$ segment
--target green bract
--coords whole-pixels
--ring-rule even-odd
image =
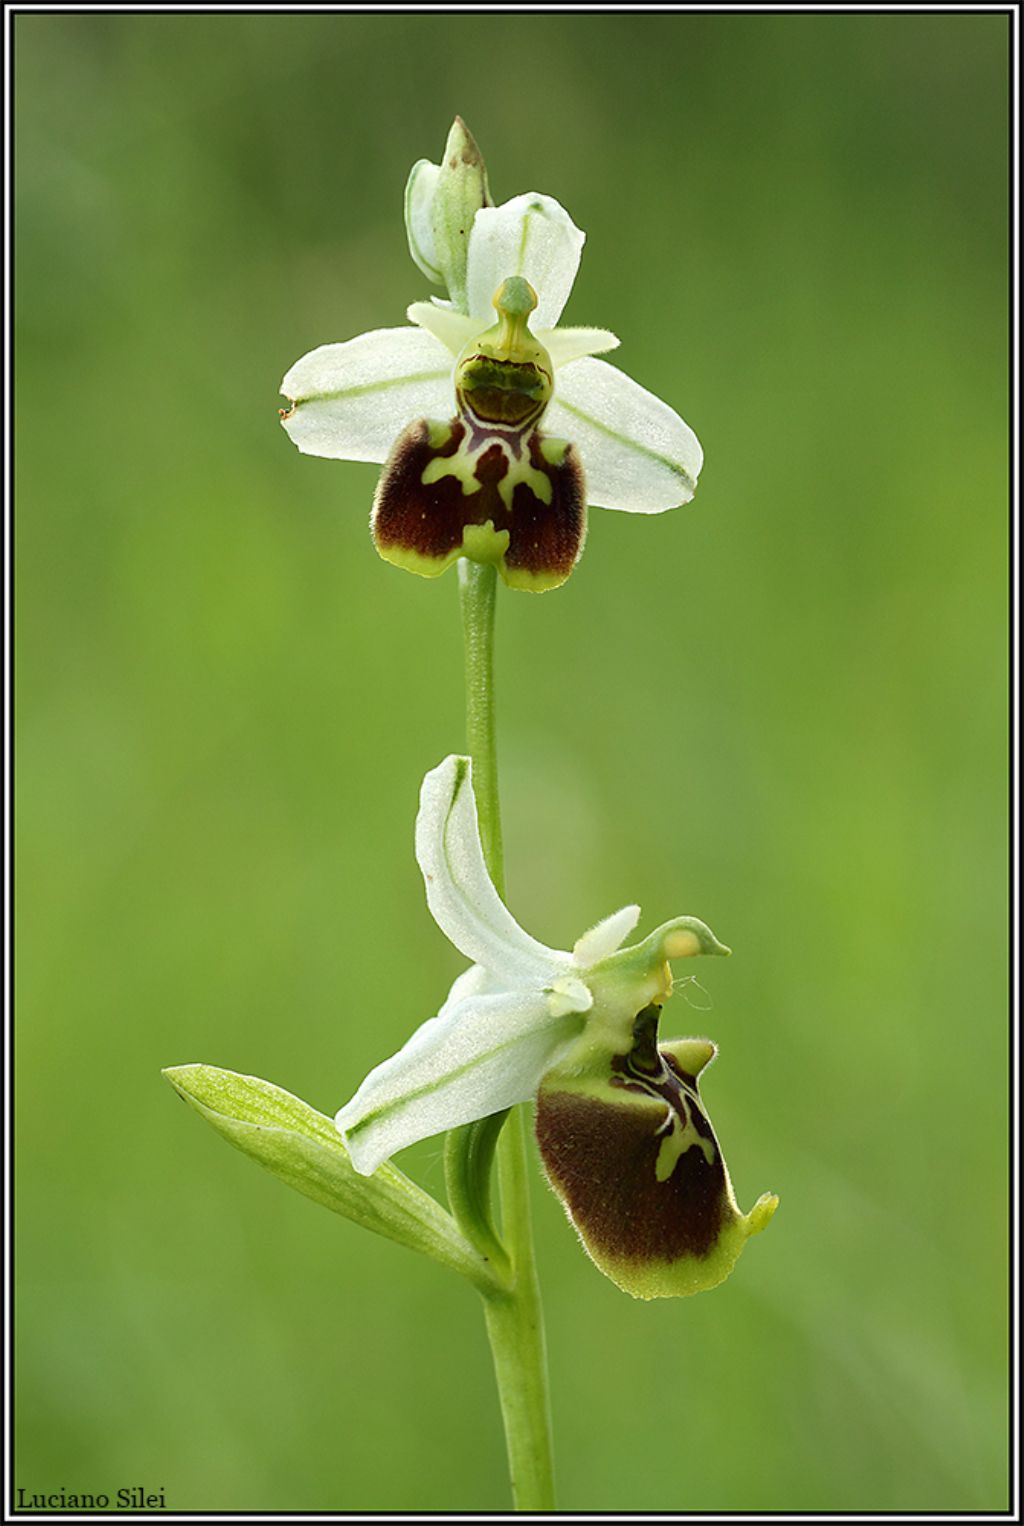
[[[342,343],[324,345],[304,356],[287,373],[280,388],[291,403],[281,420],[298,449],[313,455],[385,463],[371,518],[375,543],[384,559],[426,576],[437,576],[460,557],[496,565],[506,584],[539,592],[565,582],[584,546],[587,504],[638,513],[659,513],[692,499],[703,458],[699,441],[675,410],[597,356],[618,346],[618,338],[605,329],[557,327],[575,279],[586,237],[555,199],[533,191],[491,207],[481,158],[463,123],[456,122],[441,166],[422,160],[414,167],[406,189],[406,223],[412,256],[427,278],[448,285],[451,301],[413,302],[406,311],[413,327],[377,329]]]
[[[638,921],[639,907],[627,906],[582,935],[571,952],[549,949],[522,930],[497,895],[483,861],[468,758],[451,756],[425,777],[416,829],[416,850],[431,912],[446,935],[473,964],[454,984],[438,1015],[421,1025],[399,1052],[373,1069],[335,1118],[357,1172],[373,1172],[397,1150],[538,1096],[537,1135],[546,1171],[596,1264],[628,1292],[643,1298],[690,1293],[715,1285],[728,1275],[747,1237],[766,1225],[777,1200],[763,1197],[749,1216],[739,1213],[721,1152],[698,1093],[697,1077],[715,1051],[706,1038],[657,1046],[657,1014],[673,990],[669,960],[728,951],[702,922],[687,916],[665,923],[636,946],[619,947]]]
[[[355,1170],[333,1123],[306,1103],[268,1081],[201,1064],[165,1068],[163,1074],[178,1093],[227,1140],[300,1193],[368,1229],[424,1253],[468,1277],[484,1291],[491,1290],[496,1279],[484,1260],[460,1233],[453,1219],[425,1192],[392,1166],[383,1166],[369,1178]]]

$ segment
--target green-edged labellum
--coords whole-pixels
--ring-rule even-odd
[[[729,1275],[748,1237],[766,1227],[779,1201],[766,1193],[747,1216],[739,1211],[718,1141],[699,1095],[698,1076],[717,1051],[707,1039],[688,1039],[657,1045],[658,1006],[645,1007],[634,1022],[632,1047],[626,1054],[587,1054],[583,1065],[571,1054],[543,1080],[537,1099],[536,1132],[546,1174],[597,1266],[624,1290],[641,1299],[692,1294],[716,1286]]]
[[[581,552],[585,536],[586,508],[583,476],[574,448],[566,442],[544,437],[536,429],[527,434],[480,429],[459,417],[446,423],[418,419],[400,435],[383,470],[375,496],[372,519],[374,541],[381,556],[396,565],[425,576],[441,575],[459,556],[495,564],[505,582],[515,588],[544,592],[567,580]]]

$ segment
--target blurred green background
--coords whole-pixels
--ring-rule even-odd
[[[1006,1507],[1006,242],[1007,16],[26,15],[17,17],[18,1351],[17,1483],[27,1490],[165,1488],[170,1509],[504,1509],[508,1498],[497,1406],[476,1295],[445,1272],[290,1195],[178,1104],[158,1068],[197,1059],[272,1078],[330,1114],[439,1001],[460,963],[427,916],[411,844],[420,776],[462,740],[456,578],[427,583],[379,562],[365,527],[376,468],[300,458],[276,424],[278,378],[313,345],[403,321],[405,304],[430,292],[405,251],[400,195],[411,162],[438,155],[456,110],[481,140],[498,200],[532,187],[560,197],[590,237],[566,319],[615,328],[622,367],[677,406],[703,439],[708,463],[694,504],[653,520],[596,510],[581,568],[561,593],[503,595],[499,615],[500,726],[511,905],[533,933],[560,947],[624,900],[641,901],[645,928],[681,911],[702,915],[737,951],[666,1011],[665,1033],[711,1032],[723,1050],[705,1089],[743,1207],[771,1187],[783,1206],[724,1288],[685,1302],[635,1304],[594,1271],[538,1174],[535,1199],[551,1358],[561,1507],[576,1510],[998,1510]],[[440,1193],[441,1144],[429,1141],[402,1163]]]

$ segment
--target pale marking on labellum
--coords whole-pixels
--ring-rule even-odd
[[[477,475],[479,461],[483,454],[494,445],[498,446],[505,457],[508,469],[497,483],[498,491],[507,510],[512,513],[515,487],[523,482],[541,503],[549,506],[553,497],[551,480],[544,472],[534,467],[526,457],[519,457],[505,438],[488,434],[479,445],[468,451],[463,445],[451,456],[433,458],[426,466],[421,475],[422,485],[428,486],[451,474],[460,483],[464,497],[480,490],[481,484]]]
[[[716,1156],[714,1142],[701,1135],[693,1121],[693,1107],[705,1118],[698,1092],[676,1072],[668,1067],[658,1052],[661,1071],[657,1080],[634,1062],[631,1057],[627,1057],[626,1066],[632,1084],[666,1105],[666,1117],[656,1132],[656,1136],[664,1135],[655,1163],[655,1176],[662,1183],[670,1178],[681,1156],[695,1144],[701,1148],[708,1164],[713,1166]],[[666,1100],[664,1092],[658,1082],[669,1077],[686,1117],[683,1123],[676,1105]]]
[[[691,1110],[691,1100],[699,1107],[699,1101],[686,1084],[680,1081],[681,1098],[687,1119],[685,1126],[674,1108],[667,1104],[667,1118],[657,1133],[668,1132],[660,1147],[656,1162],[655,1173],[658,1181],[665,1181],[671,1176],[680,1157],[694,1144],[701,1146],[708,1165],[714,1165],[715,1153],[713,1143],[698,1132],[693,1122]]]

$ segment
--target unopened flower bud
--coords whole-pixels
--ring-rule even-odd
[[[461,117],[456,117],[448,136],[441,165],[420,159],[411,171],[405,193],[405,217],[410,253],[422,272],[435,283],[447,285],[455,310],[467,311],[466,275],[469,239],[475,215],[482,207],[491,205],[485,162],[475,141]]]

